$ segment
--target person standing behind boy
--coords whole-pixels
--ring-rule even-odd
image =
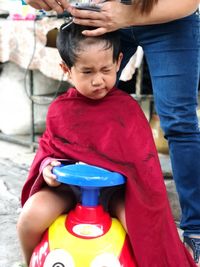
[[[23,208],[17,225],[21,246],[26,264],[28,264],[35,246],[40,242],[43,233],[60,214],[69,211],[76,203],[77,197],[69,186],[60,185],[51,171],[54,166],[58,166],[62,162],[83,162],[94,165],[123,174],[127,179],[124,197],[124,188],[114,189],[108,201],[107,209],[121,221],[129,236],[138,267],[195,267],[195,263],[179,238],[171,213],[157,153],[149,124],[139,105],[131,96],[115,87],[116,80],[122,57],[120,46],[120,40],[118,32],[112,32],[96,37],[87,37],[82,35],[82,31],[92,29],[88,27],[72,24],[61,26],[57,41],[57,47],[62,59],[61,67],[75,85],[55,100],[49,107],[46,124],[46,129],[39,143],[39,147],[22,191],[22,202]],[[102,199],[107,197],[102,193]]]

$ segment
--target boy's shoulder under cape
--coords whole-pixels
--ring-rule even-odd
[[[159,161],[151,132],[150,126],[137,102],[129,95],[115,88],[103,99],[99,100],[94,100],[88,99],[80,95],[76,90],[72,88],[55,100],[50,106],[48,112],[46,126],[46,130],[40,140],[40,146],[30,170],[29,176],[24,186],[22,193],[22,205],[26,201],[28,197],[38,191],[43,183],[43,178],[39,174],[39,170],[42,160],[48,157],[80,161],[91,164],[121,173],[127,178],[125,206],[128,232],[137,262],[139,267],[187,267],[196,266],[180,240],[171,213]]]

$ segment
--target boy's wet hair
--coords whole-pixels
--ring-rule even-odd
[[[78,55],[81,51],[83,51],[86,46],[91,44],[95,44],[99,42],[103,42],[104,45],[104,49],[108,49],[113,48],[113,62],[117,61],[121,50],[120,47],[120,37],[118,31],[106,33],[102,35],[94,37],[89,37],[82,34],[83,30],[90,30],[95,29],[94,27],[78,25],[79,24],[69,23],[68,25],[64,24],[61,26],[57,36],[56,46],[57,46],[59,52],[62,59],[66,64],[69,68],[70,68],[75,65]]]

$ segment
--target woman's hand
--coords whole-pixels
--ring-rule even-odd
[[[74,23],[84,25],[97,27],[97,29],[89,31],[84,31],[83,34],[90,36],[96,36],[119,29],[125,27],[130,26],[131,22],[130,18],[132,13],[132,6],[130,5],[125,5],[117,1],[107,1],[107,2],[99,4],[101,7],[101,11],[99,12],[84,10],[79,10],[75,8],[70,6],[67,10],[69,11],[74,18],[74,20],[73,18]]]
[[[51,187],[56,187],[60,185],[61,184],[57,181],[56,180],[56,174],[55,176],[52,172],[53,167],[58,166],[61,164],[59,161],[52,161],[51,163],[44,168],[42,174],[43,172],[43,176],[46,183]]]
[[[46,11],[54,10],[55,11],[58,13],[63,13],[65,9],[67,9],[69,6],[69,4],[67,0],[35,0],[25,0],[25,2],[33,7],[33,8],[38,9],[42,9]]]

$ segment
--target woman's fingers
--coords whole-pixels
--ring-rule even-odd
[[[36,9],[43,9],[47,11],[51,10],[50,6],[44,1],[40,0],[26,0],[26,3],[30,5]]]
[[[95,11],[85,10],[81,10],[71,6],[67,9],[69,11],[74,18],[88,20],[98,20],[100,19],[101,21],[102,16],[101,12]]]
[[[94,30],[86,30],[82,32],[83,34],[84,35],[93,37],[91,36],[99,36],[106,33],[107,31],[107,29],[102,27],[101,27],[99,28],[98,28]]]
[[[57,13],[61,13],[65,10],[64,9],[61,2],[62,0],[57,1],[53,0],[46,0],[44,1],[45,3],[49,8],[49,10],[52,10],[56,11]],[[49,11],[45,9],[44,9],[44,10]]]
[[[83,19],[78,18],[77,17],[73,19],[73,21],[75,24],[79,24],[88,26],[97,27],[101,27],[102,25],[100,24],[102,24],[100,20]]]
[[[42,9],[46,11],[53,10],[54,10],[58,13],[60,13],[64,12],[64,9],[67,9],[69,5],[68,1],[64,0],[26,0],[26,3],[37,9]]]
[[[68,0],[57,0],[57,2],[64,10],[68,10],[66,9],[68,8],[70,4],[69,4]],[[52,1],[56,1],[54,0],[52,0]],[[47,0],[49,1],[51,1],[49,0]]]
[[[77,24],[88,26],[96,27],[97,29],[92,30],[88,31],[83,31],[83,34],[89,36],[98,36],[103,34],[107,32],[106,26],[105,28],[104,25],[106,25],[105,20],[105,15],[101,12],[92,11],[84,10],[79,10],[75,8],[71,8],[73,9],[70,9],[70,12],[73,17],[73,22]]]

